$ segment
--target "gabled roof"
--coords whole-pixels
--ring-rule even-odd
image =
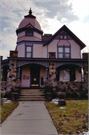
[[[82,50],[85,46],[86,48],[86,45],[75,35],[72,31],[68,29],[66,25],[63,25],[52,37],[43,44],[43,46],[48,45],[60,32],[63,31],[67,32],[67,34],[71,36],[81,47]]]

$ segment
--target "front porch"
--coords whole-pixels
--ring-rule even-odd
[[[59,59],[41,58],[13,58],[9,57],[8,60],[8,64],[6,60],[2,62],[2,79],[4,75],[5,76],[5,80],[1,79],[1,80],[5,81],[12,81],[18,79],[20,79],[21,83],[21,87],[24,88],[37,88],[44,87],[44,83],[46,79],[50,79],[50,77],[51,77],[53,81],[77,81],[81,82],[85,76],[85,73],[83,77],[83,70],[85,66],[84,66],[87,61],[88,60],[82,59]],[[7,69],[5,73],[4,70],[6,69],[7,66]],[[7,73],[8,71],[8,75]],[[54,75],[54,79],[53,77]]]
[[[56,70],[57,72],[57,79],[56,77],[57,81],[61,81],[65,82],[72,81],[82,82],[83,80],[83,70],[82,66],[74,64],[61,64],[63,65],[59,65]]]
[[[21,88],[39,88],[37,89],[44,87],[44,83],[46,79],[47,77],[48,79],[48,76],[47,67],[44,66],[39,64],[35,64],[31,63],[32,64],[21,65],[23,66],[19,67],[19,70],[18,75],[21,81]]]

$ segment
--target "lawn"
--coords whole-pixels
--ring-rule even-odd
[[[0,123],[2,123],[12,112],[18,105],[20,103],[16,102],[12,102],[10,103],[3,103],[3,106],[0,107],[1,119]]]
[[[45,104],[49,112],[49,114],[50,114],[54,124],[59,134],[78,134],[83,132],[84,130],[85,132],[88,131],[88,100],[66,100],[66,106],[62,107],[60,107],[56,104],[49,102],[45,102]]]

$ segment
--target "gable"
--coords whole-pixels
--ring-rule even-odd
[[[62,39],[60,40],[64,39],[63,40],[67,39],[68,40],[72,40],[73,39],[68,33],[63,30],[64,31],[59,32],[58,35],[53,39]]]
[[[49,44],[52,40],[56,39],[60,39],[61,34],[62,35],[66,35],[65,36],[67,35],[68,40],[74,39],[73,40],[78,44],[79,44],[81,49],[82,49],[87,46],[77,37],[77,36],[64,25],[64,26],[59,29],[49,40],[44,43],[44,46]]]
[[[26,25],[26,28],[35,28],[29,23],[30,24]]]

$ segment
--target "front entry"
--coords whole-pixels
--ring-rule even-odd
[[[36,65],[32,66],[31,67],[31,87],[39,87],[39,82],[40,70],[39,66],[34,66]]]

